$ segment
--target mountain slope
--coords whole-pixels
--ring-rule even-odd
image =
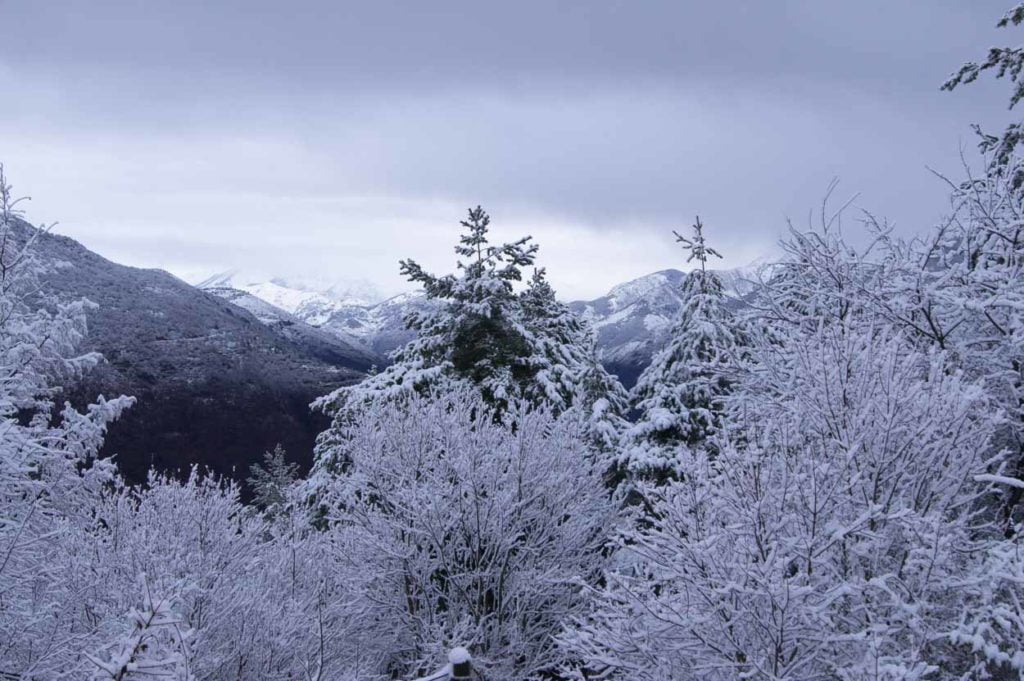
[[[406,315],[412,311],[432,304],[422,293],[408,293],[398,295],[371,306],[363,306],[351,305],[338,307],[323,321],[320,327],[354,343],[360,343],[370,351],[384,357],[397,348],[412,340],[414,334],[406,328],[405,321]]]
[[[199,288],[219,296],[253,312],[259,319],[272,326],[279,326],[282,319],[287,318],[322,331],[367,356],[378,366],[386,365],[389,352],[413,339],[412,333],[406,329],[404,321],[407,313],[416,308],[430,304],[422,294],[406,293],[381,300],[373,286],[365,282],[335,283],[321,290],[315,290],[307,284],[297,284],[282,278],[260,281],[229,271],[209,278],[197,284]],[[276,312],[260,307],[260,303],[273,308]]]
[[[329,292],[290,288],[280,279],[243,284],[245,291],[224,287],[241,279],[230,272],[210,278],[198,285],[255,313],[266,323],[275,325],[283,310],[270,315],[261,305],[274,309],[274,303],[282,303],[294,317],[376,357],[384,364],[388,353],[411,339],[414,335],[405,328],[404,319],[411,310],[430,304],[421,293],[407,293],[370,305],[353,302],[338,302]],[[569,303],[571,308],[594,325],[603,362],[628,385],[632,385],[655,353],[661,347],[682,303],[679,292],[686,273],[675,270],[663,270],[616,286],[605,296],[594,300]]]
[[[681,285],[686,276],[683,272],[669,268],[613,287],[607,295],[594,300],[569,303],[571,309],[589,321],[595,329],[602,362],[610,372],[616,374],[627,387],[633,385],[654,354],[661,348],[682,303]]]
[[[233,289],[245,292],[278,308],[314,326],[321,326],[335,310],[351,307],[367,308],[381,302],[385,299],[371,283],[363,280],[341,280],[322,278],[273,277],[269,279],[235,269],[213,275],[195,286],[204,290]]]
[[[138,480],[151,464],[162,469],[174,469],[197,463],[244,479],[250,463],[260,460],[264,451],[281,442],[295,460],[308,465],[315,436],[326,426],[326,419],[308,410],[309,401],[342,385],[357,381],[373,361],[366,355],[342,345],[282,332],[261,322],[251,312],[191,286],[163,271],[132,268],[112,263],[67,237],[43,233],[37,241],[37,253],[53,268],[43,279],[43,289],[64,300],[85,297],[99,305],[88,314],[89,332],[83,350],[99,350],[107,360],[67,391],[74,402],[81,403],[98,394],[132,394],[139,402],[110,431],[103,453],[116,453],[123,470],[130,478]],[[22,222],[18,232],[32,229]]]
[[[674,268],[653,273],[615,286],[606,296],[590,301],[570,302],[570,308],[591,322],[597,333],[597,342],[602,362],[611,373],[617,374],[626,387],[632,387],[657,352],[665,345],[683,302],[681,289],[687,274]],[[752,291],[763,264],[754,263],[746,267],[717,271],[728,297],[726,307],[740,307],[742,298]]]
[[[206,288],[204,290],[250,312],[262,323],[284,337],[302,346],[315,357],[331,364],[352,365],[364,371],[375,365],[380,365],[386,360],[381,356],[370,352],[359,343],[349,342],[342,336],[311,325],[301,320],[296,316],[248,292],[232,288]]]

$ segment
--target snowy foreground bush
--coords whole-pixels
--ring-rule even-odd
[[[594,614],[579,621],[562,640],[598,668],[636,679],[690,678],[957,678],[985,660],[972,649],[990,644],[983,632],[995,635],[1013,619],[990,618],[982,625],[974,619],[992,596],[987,562],[1001,549],[1002,538],[981,512],[992,492],[973,478],[985,472],[992,429],[983,392],[935,357],[915,356],[898,339],[829,328],[793,344],[784,365],[771,367],[756,417],[740,423],[717,443],[714,459],[690,452],[678,460],[681,480],[664,487],[643,489],[654,509],[650,521],[622,535],[621,569],[609,574],[608,585],[594,593],[599,603]]]
[[[555,419],[549,412],[518,405],[504,411],[501,423],[473,392],[456,392],[441,400],[413,398],[401,407],[377,407],[344,433],[346,473],[323,480],[313,479],[331,531],[337,538],[337,559],[364,573],[359,614],[366,626],[379,629],[374,637],[378,660],[397,672],[431,668],[454,645],[470,646],[478,668],[495,678],[526,678],[561,665],[566,655],[553,641],[565,621],[585,613],[588,602],[580,587],[595,584],[605,562],[602,549],[619,516],[602,482],[603,469],[586,443],[584,421],[571,412]]]

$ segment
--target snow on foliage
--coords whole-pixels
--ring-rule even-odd
[[[131,399],[98,400],[83,413],[57,403],[60,391],[52,387],[55,381],[82,372],[100,360],[96,355],[74,355],[74,349],[85,333],[85,301],[60,305],[39,293],[39,277],[45,273],[33,255],[32,245],[38,231],[18,221],[18,206],[0,166],[0,660],[0,672],[20,678],[40,677],[63,668],[62,653],[78,641],[74,629],[61,625],[68,605],[80,600],[66,578],[65,549],[71,537],[93,523],[94,499],[116,475],[113,466],[96,458],[106,426],[131,404]]]
[[[699,678],[919,678],[977,673],[1003,658],[981,633],[1020,638],[1019,610],[1006,617],[997,612],[994,579],[1004,591],[1011,589],[1008,577],[978,577],[995,571],[993,556],[1005,556],[1008,549],[989,515],[979,512],[991,494],[973,478],[999,465],[991,448],[993,407],[984,390],[951,367],[942,353],[919,354],[899,333],[857,328],[841,322],[754,349],[755,360],[727,400],[730,428],[713,436],[715,450],[680,449],[679,482],[641,489],[652,508],[645,521],[623,534],[619,569],[608,573],[608,586],[593,592],[601,605],[565,633],[563,643],[583,654],[583,668],[633,679]]]
[[[414,394],[442,396],[470,385],[479,391],[487,402],[499,411],[520,400],[549,407],[558,412],[574,408],[587,422],[591,439],[608,452],[615,447],[625,423],[626,394],[620,383],[601,366],[590,327],[558,300],[542,269],[536,269],[524,290],[517,291],[515,285],[523,279],[522,269],[533,265],[537,249],[528,236],[512,243],[492,246],[488,240],[490,217],[478,206],[461,223],[465,230],[456,249],[458,274],[438,276],[427,273],[413,260],[402,261],[402,273],[422,287],[428,299],[441,303],[413,311],[406,322],[418,336],[393,354],[393,364],[355,386],[342,388],[317,403],[335,417],[335,425],[319,439],[317,466],[339,466],[332,433],[346,426],[367,404],[405,399]]]
[[[629,428],[617,464],[621,476],[662,480],[679,476],[678,463],[685,455],[685,450],[699,445],[722,428],[722,400],[730,388],[729,372],[744,341],[741,331],[726,307],[722,285],[717,275],[706,268],[708,256],[719,254],[707,245],[699,217],[694,226],[692,240],[676,235],[689,253],[688,261],[697,260],[702,268],[684,279],[681,294],[683,303],[666,345],[655,357],[639,379],[632,392],[633,406],[640,414],[638,421]]]
[[[993,70],[996,78],[1008,78],[1013,84],[1009,107],[1014,108],[1024,97],[1024,79],[1021,74],[1024,69],[1024,48],[1019,47],[994,47],[989,49],[986,59],[981,63],[967,62],[942,85],[942,89],[951,91],[959,86],[974,82],[985,71]],[[1024,125],[1018,121],[1008,125],[1000,137],[983,132],[978,125],[973,126],[980,139],[979,147],[983,153],[990,154],[987,165],[990,175],[1007,180],[1015,189],[1024,186],[1024,168],[1013,162],[1024,136]],[[1018,4],[1005,13],[996,26],[1002,28],[1020,25],[1024,20],[1024,4]]]
[[[127,617],[132,626],[122,640],[111,645],[98,656],[85,655],[98,669],[92,677],[94,681],[125,681],[155,677],[171,679],[175,681],[191,681],[195,678],[189,670],[190,658],[188,639],[191,632],[182,630],[183,619],[175,613],[169,598],[154,596],[143,575],[141,581],[143,596],[142,609],[131,609]]]
[[[348,470],[325,483],[326,522],[342,543],[338,559],[366,573],[364,622],[380,622],[378,646],[391,653],[394,670],[426,672],[446,648],[460,644],[472,647],[477,666],[496,678],[533,678],[560,665],[567,655],[553,643],[566,618],[583,613],[587,604],[579,585],[594,584],[604,561],[602,547],[616,523],[617,511],[602,483],[603,469],[594,450],[587,445],[579,420],[517,402],[507,406],[499,421],[492,407],[475,391],[464,388],[439,401],[416,396],[404,405],[379,404],[344,432]]]
[[[460,275],[435,276],[424,271],[420,265],[410,259],[401,262],[402,273],[411,281],[420,284],[429,299],[441,301],[444,305],[411,312],[406,323],[417,334],[416,338],[393,353],[393,364],[354,388],[338,390],[334,399],[347,405],[358,405],[368,400],[387,399],[413,392],[443,391],[449,386],[467,382],[478,386],[490,402],[501,405],[517,398],[535,372],[528,362],[529,351],[513,285],[522,280],[522,269],[533,263],[537,247],[529,243],[529,237],[497,246],[488,242],[489,216],[479,207],[469,211],[468,218],[461,223],[466,230],[455,249],[459,259],[457,265]]]

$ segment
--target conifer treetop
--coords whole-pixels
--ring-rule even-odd
[[[692,226],[693,234],[692,238],[687,238],[673,230],[677,243],[682,243],[684,250],[688,251],[687,263],[697,260],[700,264],[700,273],[698,277],[698,288],[701,293],[708,293],[707,263],[710,256],[722,258],[721,254],[707,244],[704,234],[704,226],[699,217],[696,215],[695,222]],[[711,287],[716,289],[721,287]]]
[[[480,207],[468,209],[468,218],[459,222],[467,231],[460,235],[459,243],[454,250],[460,258],[457,262],[457,268],[465,273],[464,278],[468,281],[487,279],[497,280],[511,294],[511,282],[522,280],[522,268],[532,265],[539,247],[531,242],[532,237],[526,236],[515,241],[498,245],[490,245],[488,238],[490,216]],[[420,265],[411,259],[400,260],[400,273],[412,282],[421,284],[428,298],[447,299],[461,297],[459,279],[453,274],[436,276],[424,271]]]
[[[1010,47],[991,47],[984,60],[966,62],[942,84],[941,90],[952,91],[960,86],[974,83],[985,71],[991,71],[997,80],[1006,78],[1012,85],[1008,109],[1013,109],[1024,97],[1024,46]],[[1024,185],[1024,173],[1019,166],[1014,167],[1015,153],[1024,140],[1024,122],[1018,121],[1008,124],[1001,136],[984,132],[979,124],[971,125],[979,139],[979,149],[987,157],[988,169],[991,175],[1009,177],[1015,189]],[[1006,12],[997,24],[997,28],[1018,27],[1024,20],[1024,3],[1019,3]]]
[[[704,226],[698,215],[692,227],[693,233],[693,238],[686,238],[674,230],[673,233],[676,237],[676,243],[683,243],[683,249],[689,252],[687,259],[687,263],[697,260],[700,264],[702,272],[706,271],[706,265],[709,257],[712,256],[722,258],[721,254],[713,248],[707,245],[703,230]]]

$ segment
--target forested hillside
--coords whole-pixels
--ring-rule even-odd
[[[96,305],[87,307],[87,329],[78,349],[99,352],[104,358],[94,369],[64,384],[64,394],[80,407],[98,395],[130,394],[136,398],[136,406],[112,427],[101,450],[104,455],[116,454],[121,472],[135,482],[143,481],[150,466],[162,471],[187,471],[194,463],[243,480],[249,466],[279,442],[308,468],[314,437],[327,423],[307,408],[313,399],[341,385],[357,381],[376,359],[336,338],[297,323],[268,328],[249,313],[197,289],[164,272],[127,267],[110,262],[68,238],[35,229],[13,217],[9,235],[18,245],[32,239],[34,258],[46,269],[39,286],[47,305],[84,298]]]

